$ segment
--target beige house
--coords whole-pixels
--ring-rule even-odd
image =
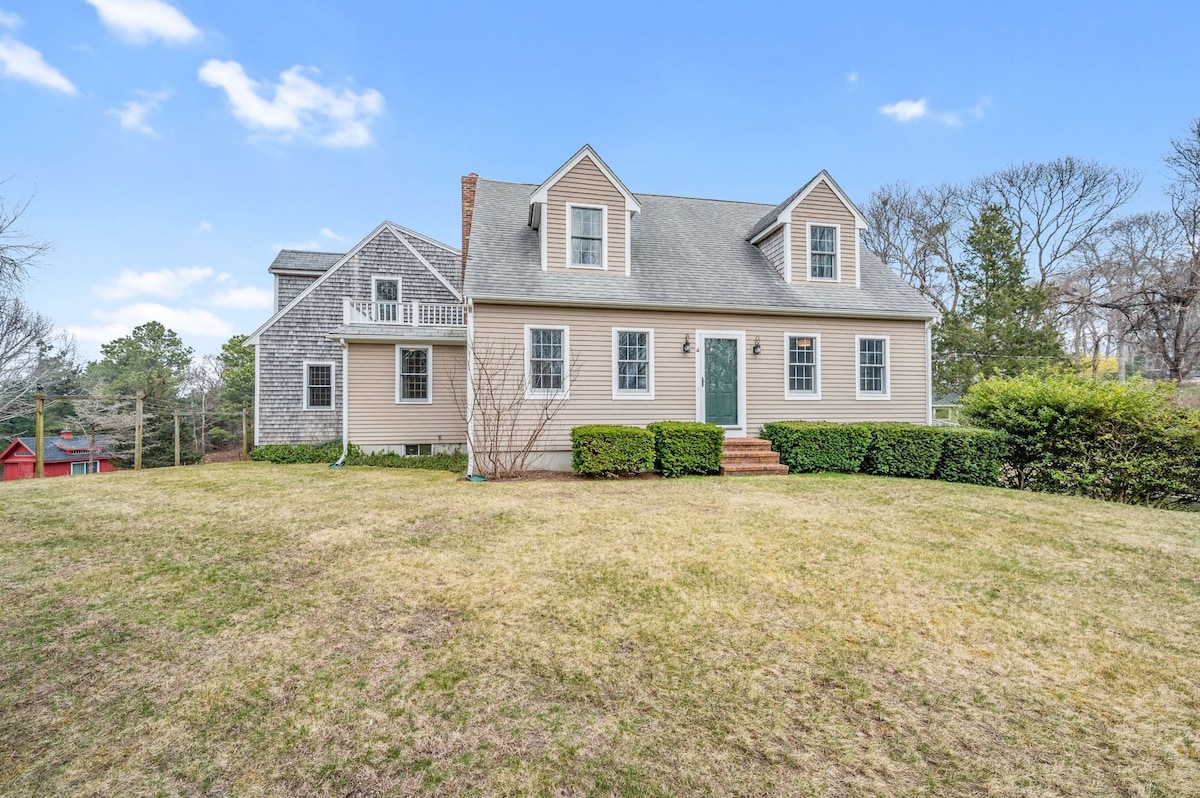
[[[257,443],[342,438],[366,448],[413,453],[499,444],[519,448],[541,426],[534,466],[569,469],[571,427],[592,423],[643,424],[666,419],[710,421],[725,428],[727,437],[754,437],[763,423],[783,419],[892,420],[929,424],[931,409],[929,329],[935,310],[859,243],[866,220],[827,173],[821,172],[778,205],[633,193],[587,145],[538,185],[463,177],[462,252],[385,222],[353,250],[312,263],[313,253],[281,253],[271,268],[277,279],[277,313],[251,337],[259,356]],[[297,292],[280,280],[308,279]],[[325,347],[315,356],[301,339]]]

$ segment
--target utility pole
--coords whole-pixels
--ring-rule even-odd
[[[136,416],[135,439],[134,469],[139,471],[142,467],[142,453],[144,418],[143,409],[144,391],[139,389],[136,394]]]
[[[36,388],[35,399],[35,478],[44,478],[44,416],[46,393],[40,385]]]
[[[181,463],[180,440],[180,419],[178,409],[174,414],[174,463],[175,467],[179,467]]]
[[[244,460],[248,459],[248,413],[247,408],[243,408],[241,413],[242,423],[241,459]]]

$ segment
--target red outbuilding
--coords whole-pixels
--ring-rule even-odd
[[[46,477],[68,476],[113,471],[112,455],[109,449],[109,437],[104,435],[95,436],[93,449],[90,436],[76,436],[65,429],[60,435],[44,437],[44,472]],[[35,475],[35,453],[36,439],[32,436],[15,438],[0,454],[0,462],[3,466],[3,477],[4,481],[31,478]]]

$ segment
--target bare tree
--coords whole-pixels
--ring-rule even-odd
[[[66,335],[56,334],[52,321],[47,317],[33,310],[18,297],[0,295],[0,418],[29,409],[37,385],[52,385],[74,375],[77,366],[74,340]]]
[[[474,471],[492,478],[508,478],[526,473],[540,452],[539,442],[551,428],[567,400],[567,390],[554,391],[543,398],[527,398],[524,356],[521,346],[492,341],[478,343],[468,348],[467,365],[472,374],[451,374],[445,386],[451,393],[470,437]],[[578,360],[573,360],[563,378],[566,387],[577,378],[580,369]],[[468,409],[466,387],[468,378],[472,381],[473,399]]]
[[[6,202],[3,196],[3,186],[12,179],[11,176],[0,179],[0,293],[8,293],[23,282],[28,274],[28,270],[51,248],[47,242],[32,240],[26,232],[19,228],[20,221],[28,207],[30,201]]]
[[[132,411],[128,402],[99,399],[83,399],[74,402],[74,413],[69,420],[76,428],[88,438],[89,472],[94,468],[93,464],[99,455],[105,452],[121,457],[131,454],[134,446],[134,434],[136,427],[136,414]]]

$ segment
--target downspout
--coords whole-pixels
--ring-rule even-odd
[[[342,467],[348,455],[348,448],[349,444],[348,437],[348,346],[346,341],[343,337],[340,341],[342,349],[342,377],[343,385],[342,408],[342,436],[343,444],[341,457],[329,467]]]
[[[474,433],[474,370],[475,366],[474,351],[474,338],[473,303],[472,299],[467,299],[465,305],[467,328],[466,355],[466,422],[468,466],[467,477],[475,476],[473,443]]]
[[[932,327],[933,322],[928,319],[925,323],[926,366],[927,372],[926,376],[927,400],[927,426],[933,426],[934,422],[934,410],[933,405],[934,401],[933,390],[932,365],[932,343],[931,339]]]

